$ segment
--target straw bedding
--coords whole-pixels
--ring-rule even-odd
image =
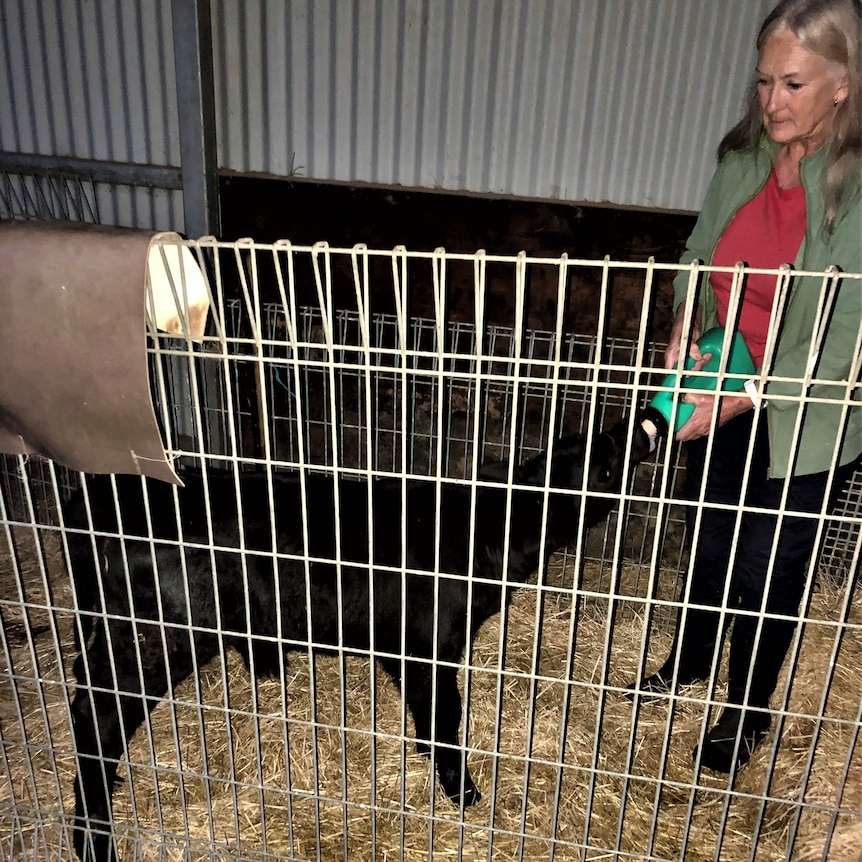
[[[489,621],[475,641],[469,678],[469,762],[484,799],[462,815],[439,793],[426,760],[414,753],[400,696],[370,661],[354,657],[315,659],[293,653],[285,678],[252,684],[237,655],[214,661],[175,691],[172,701],[160,704],[133,740],[114,802],[122,859],[253,859],[448,860],[494,858],[548,859],[554,837],[554,859],[601,859],[618,846],[621,858],[748,859],[756,840],[756,860],[784,859],[791,840],[798,861],[819,859],[831,834],[830,860],[857,860],[862,840],[862,742],[859,734],[862,613],[857,595],[836,648],[847,585],[821,584],[814,595],[789,709],[779,748],[771,770],[772,745],[767,743],[731,789],[719,775],[695,774],[690,753],[704,727],[707,686],[688,688],[670,713],[666,700],[636,708],[615,689],[634,678],[643,642],[648,643],[650,669],[671,643],[665,612],[645,638],[643,605],[630,599],[640,588],[634,565],[618,573],[615,602],[599,593],[597,575],[588,567],[579,578],[583,592],[520,590],[507,616],[503,657],[500,616]],[[0,551],[4,671],[0,677],[0,722],[5,758],[0,786],[0,849],[8,858],[70,859],[68,826],[74,765],[68,707],[73,651],[71,601],[56,534],[46,529],[42,536],[50,579],[44,583],[31,531],[15,531],[17,574],[4,539]],[[546,583],[568,584],[574,574],[554,561]],[[824,694],[833,649],[836,677]],[[28,610],[18,606],[20,581]],[[541,613],[541,638],[535,638],[537,613]],[[825,720],[817,720],[825,697]],[[725,696],[720,682],[714,699]]]

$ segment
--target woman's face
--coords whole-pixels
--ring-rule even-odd
[[[836,108],[835,100],[843,101],[847,94],[847,76],[837,67],[818,55],[804,48],[792,32],[782,29],[768,37],[762,46],[757,67],[758,76],[758,90],[764,127],[772,140],[782,144],[803,143],[806,153],[815,150],[821,143]]]

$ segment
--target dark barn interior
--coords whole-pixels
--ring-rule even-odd
[[[510,255],[523,250],[530,257],[557,259],[564,254],[573,259],[644,262],[651,257],[662,263],[677,263],[695,219],[689,214],[499,198],[488,198],[411,190],[397,190],[240,176],[223,176],[219,182],[223,239],[232,241],[246,236],[263,243],[286,239],[303,246],[324,240],[334,247],[350,247],[361,242],[370,248],[389,249],[401,244],[411,251],[431,251],[442,246],[447,252],[471,254],[482,248],[488,255]],[[644,274],[616,270],[609,272],[607,334],[625,338],[639,338]],[[568,287],[567,327],[571,333],[596,333],[599,285],[594,266],[581,272],[574,268]],[[530,269],[525,326],[545,331],[554,327],[558,289],[556,270]],[[496,276],[491,263],[488,274],[487,323],[512,326],[513,315],[510,274]],[[472,263],[450,274],[447,304],[452,320],[470,321],[473,311]],[[657,273],[650,337],[659,342],[666,340],[672,313],[671,276],[667,273]],[[421,289],[411,299],[414,316],[434,317]],[[377,298],[381,305],[372,311],[390,311],[383,296]]]

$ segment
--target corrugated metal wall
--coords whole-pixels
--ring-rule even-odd
[[[722,4],[685,0],[212,0],[220,167],[239,172],[297,173],[308,178],[662,208],[698,209],[712,168],[715,143],[736,116],[753,61],[752,43],[757,24],[773,0],[723,0]],[[170,0],[0,0],[0,150],[163,165],[180,164]]]
[[[150,165],[180,165],[170,0],[135,2],[124,0],[0,0],[0,151]],[[98,183],[93,188],[100,222],[151,229],[183,229],[182,197],[180,191]],[[30,201],[16,198],[21,180],[16,176],[6,177],[1,203],[12,210],[1,215],[38,215],[43,204],[53,213],[54,194],[41,179],[30,184],[37,190]],[[18,202],[24,205],[24,212],[18,212]]]
[[[170,0],[146,0],[142,3],[119,0],[2,0],[0,51],[0,150],[161,165],[179,164],[178,130],[171,25]]]
[[[759,22],[773,0],[723,0],[722,4],[684,0],[413,0],[215,0],[215,26],[221,165],[232,170],[286,173],[302,165],[302,175],[316,179],[354,181],[662,208],[699,209],[719,138],[737,116],[754,60],[753,41]]]

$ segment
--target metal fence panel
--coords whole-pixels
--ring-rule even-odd
[[[169,450],[186,476],[188,488],[150,485],[143,507],[127,505],[140,480],[70,476],[55,465],[7,458],[0,480],[0,817],[9,858],[66,859],[73,853],[75,770],[91,764],[89,786],[113,788],[113,831],[123,859],[580,859],[598,854],[645,860],[854,858],[862,824],[862,692],[856,683],[862,628],[858,595],[860,502],[857,475],[838,512],[814,516],[847,566],[813,565],[800,614],[803,624],[771,711],[779,728],[735,781],[700,768],[692,758],[712,708],[727,701],[723,656],[713,680],[650,703],[627,700],[624,687],[669,647],[688,561],[678,488],[685,464],[674,447],[648,457],[612,497],[615,514],[588,530],[584,485],[562,492],[581,503],[566,528],[571,540],[486,621],[456,663],[439,653],[389,652],[384,636],[402,636],[428,620],[439,629],[455,618],[445,600],[454,584],[478,594],[485,584],[444,554],[463,546],[474,561],[482,551],[484,500],[496,494],[515,513],[522,476],[507,460],[523,463],[564,433],[599,431],[643,404],[658,387],[655,346],[616,337],[604,303],[595,331],[571,332],[564,327],[568,270],[588,268],[602,285],[617,266],[642,272],[644,311],[650,308],[655,270],[667,265],[478,255],[213,243],[191,244],[210,277],[214,320],[203,345],[150,333],[151,379]],[[424,738],[387,673],[404,678],[425,667],[432,704],[445,699],[444,672],[457,666],[464,713],[453,744],[484,796],[476,806],[460,807],[447,799],[415,742]],[[350,606],[348,584],[370,576],[367,531],[374,526],[375,567],[375,583],[430,588],[421,615],[397,607],[386,629],[359,645],[347,622],[372,607]],[[534,266],[559,268],[557,317],[541,332],[525,327],[526,286]],[[86,737],[88,711],[140,713],[140,727],[116,748],[103,750]],[[420,565],[402,551],[406,525],[419,508],[417,488],[434,501],[424,531],[432,554]],[[323,571],[334,577],[324,617],[280,599],[297,587],[304,597]],[[81,530],[61,503],[83,481],[90,504]],[[489,293],[489,273],[517,299],[501,320]],[[309,544],[322,519],[342,527],[332,548]],[[414,500],[407,514],[367,506],[375,487],[391,501]],[[554,499],[541,480],[535,489],[544,531]],[[466,285],[473,299],[470,313],[455,314],[448,300]],[[74,591],[64,561],[68,550],[84,561]],[[515,577],[521,548],[501,549],[506,572]],[[467,507],[455,530],[442,503]],[[177,500],[197,500],[202,512],[177,514]],[[850,407],[858,401],[858,378],[838,401]],[[528,528],[528,517],[508,522],[504,535]],[[311,505],[321,486],[333,495],[328,505]],[[88,651],[73,672],[76,636]],[[121,525],[110,523],[118,500],[124,500]],[[113,787],[111,763],[118,764],[124,780]]]
[[[183,203],[181,192],[172,189],[148,188],[115,183],[95,182],[85,176],[66,174],[60,169],[44,172],[4,170],[0,166],[0,219],[63,220],[158,231],[181,227],[183,223]]]

